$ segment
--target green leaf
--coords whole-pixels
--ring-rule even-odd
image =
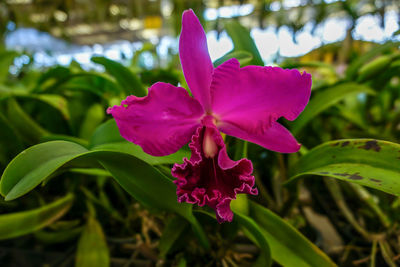
[[[42,102],[54,108],[60,112],[64,119],[68,120],[70,117],[67,100],[62,96],[54,94],[37,94],[31,93],[24,89],[19,89],[18,87],[14,88],[13,87],[9,88],[4,86],[0,87],[0,92],[2,93],[3,99],[14,97],[15,98],[21,98],[30,99]]]
[[[15,99],[11,98],[7,100],[7,116],[8,120],[24,139],[31,143],[37,143],[40,139],[42,137],[49,134],[49,132],[43,128],[30,117],[21,107]]]
[[[44,142],[61,140],[66,141],[73,142],[85,147],[88,147],[88,141],[83,139],[79,138],[69,135],[54,134],[50,134],[50,135],[43,136],[40,140],[40,143],[44,143]]]
[[[84,121],[82,123],[80,130],[79,136],[84,139],[89,139],[92,135],[96,128],[100,125],[103,120],[105,116],[105,110],[102,105],[101,105],[97,103],[91,106],[88,110],[85,117]]]
[[[225,24],[225,28],[228,34],[231,38],[233,42],[234,46],[234,51],[245,51],[250,53],[254,57],[249,63],[249,65],[257,65],[264,66],[264,63],[254,42],[250,34],[249,30],[244,27],[237,22],[233,21]]]
[[[272,258],[281,265],[286,266],[294,266],[298,267],[307,266],[316,266],[320,267],[331,266],[336,266],[326,254],[325,254],[292,226],[274,213],[254,202],[250,201],[250,218],[252,218],[261,230],[264,237],[267,241],[271,250]]]
[[[12,200],[27,193],[65,164],[73,160],[93,159],[99,161],[104,167],[124,189],[136,199],[145,205],[159,210],[175,212],[189,221],[197,234],[204,247],[209,247],[207,239],[202,229],[197,220],[192,213],[192,205],[185,203],[178,203],[176,197],[176,187],[171,180],[155,168],[143,161],[129,154],[114,151],[98,150],[90,151],[79,145],[71,142],[63,141],[53,141],[34,146],[22,152],[10,162],[3,174],[0,183],[0,192],[5,196],[6,200]]]
[[[168,253],[178,239],[181,235],[187,228],[188,225],[185,220],[184,220],[180,217],[173,217],[167,222],[163,232],[160,238],[158,248],[160,252],[160,256],[161,258],[165,258]]]
[[[144,162],[128,154],[112,152],[103,153],[96,153],[96,157],[105,168],[112,174],[115,179],[125,190],[139,201],[147,206],[163,210],[174,212],[180,215],[186,219],[191,223],[195,233],[199,234],[199,239],[204,247],[208,248],[209,245],[204,233],[196,218],[192,215],[192,205],[185,203],[178,203],[176,196],[176,187],[169,178],[165,176],[158,170]]]
[[[257,243],[261,251],[261,253],[259,258],[254,266],[271,266],[271,252],[270,247],[268,243],[268,241],[260,228],[257,224],[252,218],[240,213],[235,212],[235,220],[248,231],[251,236]]]
[[[106,267],[110,266],[110,255],[105,238],[103,231],[100,224],[91,216],[89,216],[87,223],[78,242],[78,246],[76,254],[76,258],[75,267],[89,267],[93,266],[100,267]]]
[[[388,68],[391,63],[393,59],[393,57],[389,55],[382,55],[373,60],[367,64],[363,65],[358,71],[358,76],[357,81],[359,82],[363,82],[369,79],[373,78],[377,76],[386,69]]]
[[[0,156],[0,164],[7,163],[12,158],[16,156],[23,148],[22,142],[21,142],[20,138],[15,130],[10,124],[3,114],[0,113],[0,155],[4,156],[4,163]]]
[[[48,74],[45,73],[42,81],[38,83],[32,92],[37,92],[44,93],[42,92],[52,93],[55,91],[67,90],[78,91],[87,91],[97,95],[104,98],[103,94],[107,93],[108,94],[117,95],[123,92],[122,88],[115,82],[113,78],[108,75],[102,73],[90,72],[83,72],[73,73],[69,70],[65,72],[63,69],[59,69],[55,68],[54,73],[50,70]]]
[[[31,190],[43,181],[64,164],[83,153],[87,152],[88,150],[81,146],[72,142],[60,141],[54,141],[36,145],[35,145],[22,152],[13,159],[4,171],[0,181],[0,193],[4,196],[6,200],[12,200],[25,194]]]
[[[323,91],[319,90],[317,95],[311,99],[309,103],[299,117],[292,123],[290,123],[292,127],[291,128],[292,133],[295,135],[312,119],[320,113],[325,110],[332,106],[341,100],[351,95],[362,93],[374,94],[375,92],[370,88],[364,85],[349,82],[336,85]]]
[[[107,171],[103,169],[95,168],[72,168],[67,171],[71,172],[76,173],[93,176],[111,176],[111,174]]]
[[[328,142],[316,147],[310,151],[299,160],[293,168],[291,174],[292,180],[304,175],[311,175],[326,176],[371,187],[394,195],[400,196],[400,145],[392,142],[369,139],[349,139]]]
[[[59,80],[65,79],[67,77],[71,74],[71,72],[69,68],[61,66],[57,66],[53,68],[51,68],[42,74],[41,75],[37,81],[37,83],[36,87],[40,87],[40,86],[44,87],[48,87],[48,86],[53,84]],[[39,89],[34,89],[35,92]]]
[[[93,151],[90,156],[92,156],[98,160],[112,175],[115,179],[124,189],[138,200],[148,206],[161,210],[168,210],[181,215],[184,217],[190,216],[192,205],[184,203],[178,204],[176,194],[176,186],[172,183],[170,179],[165,176],[155,168],[141,160],[128,154],[126,154],[119,152]]]
[[[226,61],[233,58],[236,58],[239,62],[241,66],[244,66],[252,61],[253,57],[253,56],[250,52],[244,51],[234,51],[226,54],[213,62],[214,67],[217,67]]]
[[[77,228],[54,231],[48,231],[44,230],[38,231],[34,233],[35,237],[42,242],[47,244],[51,244],[64,243],[77,238],[81,233],[82,231],[82,227],[75,227]]]
[[[40,208],[28,211],[0,215],[0,240],[12,238],[20,236],[31,233],[40,229],[52,223],[62,216],[68,211],[72,204],[73,200],[73,194],[68,194],[67,196]]]
[[[397,46],[399,46],[400,42],[387,42],[383,44],[376,47],[364,54],[360,56],[349,65],[346,71],[346,78],[351,81],[355,79],[357,75],[357,74],[361,67],[375,57]]]
[[[33,95],[35,94],[31,94],[26,97],[30,97],[41,101],[46,103],[56,109],[63,115],[64,119],[69,120],[70,116],[68,108],[68,104],[67,100],[63,97],[59,95],[49,94],[41,94]]]
[[[146,96],[147,92],[138,78],[126,67],[119,63],[104,57],[92,57],[92,62],[103,65],[108,73],[114,77],[118,82],[122,88],[124,92],[128,95],[132,94],[139,97]]]
[[[120,134],[118,128],[114,119],[110,119],[99,126],[97,128],[94,132],[90,140],[89,145],[90,148],[93,148],[97,146],[105,144],[112,143],[124,142],[125,140]]]

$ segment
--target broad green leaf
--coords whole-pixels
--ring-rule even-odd
[[[116,181],[130,194],[147,206],[162,210],[167,210],[178,213],[184,217],[190,217],[192,205],[184,203],[181,204],[177,202],[176,191],[176,187],[169,178],[168,178],[155,168],[143,161],[131,155],[119,152],[93,151],[88,156],[94,157],[103,165],[105,169],[109,171]]]
[[[128,95],[132,94],[141,97],[147,95],[147,92],[140,81],[136,75],[131,72],[128,68],[119,63],[104,57],[92,57],[92,62],[103,65],[108,73],[114,77],[118,82],[121,86],[124,92]]]
[[[348,96],[360,93],[374,94],[373,90],[367,86],[348,82],[350,83],[342,83],[322,91],[323,90],[319,90],[317,95],[311,99],[305,109],[297,119],[292,123],[290,123],[292,127],[291,128],[292,133],[295,135],[312,119],[320,113],[325,110],[332,106],[336,103]]]
[[[163,210],[174,212],[182,216],[190,222],[195,233],[197,234],[200,241],[205,248],[210,248],[206,237],[196,218],[192,215],[192,205],[185,203],[178,203],[176,195],[176,187],[169,178],[165,176],[159,171],[145,162],[127,154],[112,152],[99,152],[101,153],[91,152],[96,154],[95,156],[100,162],[112,175],[119,184],[130,194],[147,206]]]
[[[12,200],[25,194],[31,190],[43,181],[59,168],[69,161],[88,151],[87,149],[75,143],[63,141],[53,141],[33,146],[22,152],[13,159],[7,167],[2,175],[0,182],[0,193],[8,200]]]
[[[52,134],[44,136],[40,139],[40,143],[44,143],[44,142],[61,140],[66,141],[73,142],[85,147],[88,147],[88,141],[83,139],[68,135]]]
[[[93,217],[89,216],[86,226],[84,228],[78,243],[75,266],[78,267],[90,267],[94,266],[99,267],[106,267],[110,266],[110,255],[105,238],[103,231],[100,224]]]
[[[233,21],[225,24],[225,28],[228,34],[231,38],[233,42],[234,46],[234,51],[245,51],[251,53],[253,59],[249,63],[249,65],[257,65],[264,66],[264,63],[254,42],[250,34],[249,30],[244,27],[237,22]]]
[[[328,142],[314,148],[301,158],[292,169],[291,177],[290,181],[301,176],[310,175],[327,176],[377,189],[395,195],[400,196],[400,145],[392,142],[369,139],[348,139]]]
[[[192,205],[185,203],[178,203],[176,197],[176,187],[171,180],[155,168],[134,156],[121,152],[100,150],[90,151],[79,145],[71,142],[63,141],[53,141],[34,146],[22,152],[10,162],[3,174],[0,183],[0,192],[5,196],[6,200],[12,200],[27,193],[65,164],[73,160],[93,159],[99,161],[104,167],[124,189],[136,199],[149,207],[160,210],[175,212],[188,220],[191,224],[194,230],[199,236],[200,240],[205,247],[209,246],[207,239],[200,225],[192,213]]]
[[[254,266],[271,266],[271,252],[269,244],[267,239],[263,233],[259,226],[252,218],[240,213],[235,212],[235,220],[249,232],[251,236],[257,243],[261,251],[261,254],[259,258]]]
[[[292,226],[274,213],[250,200],[250,217],[259,227],[271,250],[272,258],[282,266],[294,266],[298,267],[309,266],[316,266],[320,267],[331,266],[336,266],[334,262],[325,254]]]
[[[251,53],[246,51],[234,51],[226,54],[213,62],[214,67],[217,67],[226,61],[233,58],[236,58],[239,62],[241,66],[244,66],[252,61],[253,57]]]
[[[31,233],[40,229],[50,224],[55,221],[62,216],[68,211],[72,204],[73,200],[73,194],[68,194],[67,196],[40,208],[28,211],[0,215],[0,240],[12,238],[20,236]]]

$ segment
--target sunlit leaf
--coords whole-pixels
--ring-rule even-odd
[[[349,139],[327,142],[311,150],[299,160],[293,168],[291,174],[292,180],[305,175],[310,175],[327,176],[377,189],[395,195],[400,196],[400,145],[392,142],[369,139]]]

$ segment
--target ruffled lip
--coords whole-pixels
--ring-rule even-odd
[[[231,200],[235,199],[237,194],[242,193],[257,195],[258,191],[254,186],[254,178],[251,174],[253,170],[252,163],[247,159],[242,159],[238,161],[232,161],[227,154],[225,145],[219,131],[211,124],[205,123],[208,125],[197,128],[196,133],[193,137],[189,146],[192,152],[190,160],[185,158],[183,164],[175,164],[172,170],[172,175],[178,179],[173,182],[177,185],[177,194],[179,202],[185,202],[202,206],[207,205],[215,210],[218,222],[232,221],[233,217],[233,213],[230,208],[230,204]],[[204,136],[206,129],[212,133],[212,138],[217,146],[218,151],[215,157],[211,158],[207,158],[204,154],[203,147]]]

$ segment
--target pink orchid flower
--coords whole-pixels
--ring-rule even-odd
[[[229,206],[232,199],[236,198],[237,193],[258,194],[254,187],[254,178],[251,174],[253,169],[250,160],[244,159],[235,162],[229,159],[220,132],[255,143],[268,149],[283,153],[292,153],[300,150],[300,145],[286,128],[276,121],[281,117],[292,121],[301,113],[307,104],[311,93],[311,75],[294,70],[286,70],[276,67],[249,66],[241,68],[237,59],[231,59],[214,69],[208,52],[206,35],[198,19],[192,10],[188,10],[183,13],[181,33],[179,43],[179,54],[184,75],[193,97],[183,88],[160,82],[156,83],[149,88],[148,96],[144,97],[129,96],[120,105],[108,109],[115,119],[121,134],[124,138],[140,146],[146,153],[156,156],[168,155],[175,152],[190,141],[189,146],[192,152],[190,160],[185,159],[182,165],[175,164],[171,172],[176,179],[178,202],[196,203],[200,206],[207,205],[214,209],[218,222],[231,221],[234,216]]]

